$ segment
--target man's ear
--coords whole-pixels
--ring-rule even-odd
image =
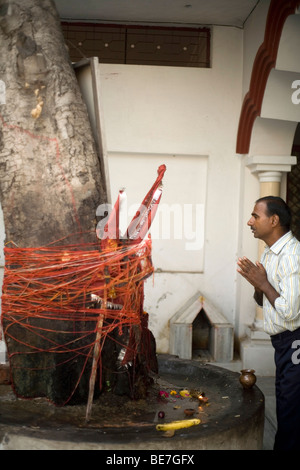
[[[272,217],[272,226],[274,227],[280,224],[279,216],[277,214],[273,214]]]

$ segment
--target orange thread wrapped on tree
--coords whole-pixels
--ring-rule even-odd
[[[144,280],[154,272],[151,257],[151,238],[143,239],[150,226],[162,193],[157,191],[166,168],[163,164],[159,169],[157,179],[145,198],[139,210],[128,228],[125,239],[119,238],[118,218],[119,201],[117,201],[105,228],[105,235],[98,243],[87,245],[51,245],[35,248],[21,248],[13,246],[5,246],[5,270],[2,300],[2,325],[11,369],[17,378],[19,373],[25,381],[29,375],[38,384],[38,371],[35,367],[34,355],[45,355],[45,367],[52,367],[53,362],[57,369],[74,362],[80,363],[80,371],[72,379],[71,391],[62,404],[68,403],[80,385],[84,374],[88,371],[89,381],[89,397],[90,405],[93,397],[96,377],[99,377],[99,390],[103,387],[103,365],[102,351],[106,341],[118,341],[116,330],[121,338],[118,347],[118,362],[121,371],[134,362],[137,354],[137,339],[140,334],[136,332],[147,325],[147,314],[143,312],[144,289]],[[25,371],[20,358],[25,355],[29,358],[29,365]],[[147,356],[147,341],[139,346]],[[10,352],[10,342],[18,343],[18,348]],[[127,329],[126,342],[122,336],[123,328]],[[18,395],[16,380],[12,380],[13,386]],[[55,356],[55,360],[49,362],[49,356]]]

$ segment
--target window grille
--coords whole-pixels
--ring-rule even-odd
[[[71,23],[63,22],[62,28],[66,43],[69,49],[69,53],[72,61],[77,62],[83,58],[98,57],[101,63],[115,63],[149,65],[157,65],[187,67],[210,67],[210,28],[181,28],[138,26],[111,25]]]

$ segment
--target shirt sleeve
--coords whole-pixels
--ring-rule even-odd
[[[278,269],[279,285],[279,292],[280,296],[275,300],[275,308],[279,316],[288,321],[295,320],[300,314],[300,259],[298,255],[285,255],[280,260]]]

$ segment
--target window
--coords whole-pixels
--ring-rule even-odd
[[[100,62],[108,63],[173,66],[182,67],[210,67],[210,28],[180,28],[114,25],[71,23],[62,22],[62,28],[66,43],[69,49],[69,53],[72,61],[77,62],[83,58],[98,57]]]

